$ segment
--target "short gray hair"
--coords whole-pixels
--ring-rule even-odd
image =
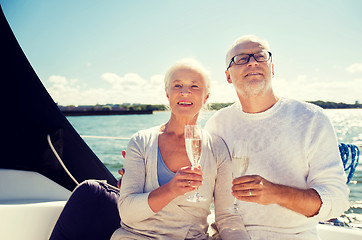
[[[164,79],[165,87],[166,91],[168,91],[170,82],[170,78],[173,73],[180,69],[189,69],[201,74],[205,82],[207,94],[208,93],[210,92],[210,80],[209,73],[199,62],[192,58],[186,58],[178,61],[170,67],[168,71],[166,73]]]
[[[251,34],[252,35],[245,35],[235,40],[234,42],[227,51],[226,54],[225,60],[226,62],[226,66],[227,68],[229,64],[232,56],[231,55],[232,50],[238,45],[243,42],[257,42],[264,46],[267,51],[270,51],[269,41],[261,39],[260,38],[256,36]]]

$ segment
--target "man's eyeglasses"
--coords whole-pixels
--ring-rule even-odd
[[[227,71],[232,65],[232,63],[236,63],[234,64],[239,65],[247,64],[252,56],[257,62],[265,62],[269,60],[271,58],[272,54],[271,52],[263,51],[261,52],[250,54],[242,54],[236,55],[233,57],[232,57],[228,67],[227,66]]]

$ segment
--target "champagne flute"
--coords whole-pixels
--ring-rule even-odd
[[[233,179],[237,178],[241,176],[245,175],[246,172],[248,168],[249,162],[249,151],[248,142],[244,140],[236,140],[233,142],[232,159],[232,171]],[[241,211],[238,207],[238,201],[236,197],[234,197],[234,200],[233,207],[229,210],[233,213],[241,213]]]
[[[185,125],[185,141],[186,151],[189,159],[193,167],[195,167],[199,166],[200,159],[201,155],[201,128],[197,125]],[[198,191],[199,190],[195,190],[195,194],[188,197],[187,200],[193,202],[197,202],[204,201],[207,199],[201,195]]]

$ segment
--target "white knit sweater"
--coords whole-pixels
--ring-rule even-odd
[[[321,108],[314,105],[293,100],[281,98],[273,107],[262,113],[250,114],[243,112],[239,102],[217,112],[207,122],[205,129],[211,133],[221,137],[230,149],[234,139],[247,139],[251,147],[250,154],[250,162],[247,175],[257,174],[274,183],[281,184],[303,189],[314,188],[319,194],[323,203],[319,212],[316,216],[309,218],[275,204],[265,206],[254,203],[241,202],[241,206],[245,209],[243,217],[244,223],[252,239],[318,239],[316,231],[316,223],[320,220],[324,220],[340,216],[349,206],[348,196],[349,190],[346,184],[346,180],[339,154],[338,145],[333,127]]]
[[[230,156],[225,144],[222,139],[216,136],[212,137],[207,132],[203,131],[202,138],[201,168],[203,173],[203,185],[199,188],[199,192],[208,199],[206,202],[200,202],[196,203],[186,201],[187,194],[177,197],[160,211],[156,213],[151,210],[148,203],[148,196],[151,191],[159,187],[157,175],[157,156],[158,138],[160,126],[149,129],[140,131],[132,137],[128,146],[124,165],[125,169],[125,174],[123,178],[118,206],[121,219],[121,228],[116,231],[111,238],[112,240],[121,239],[208,239],[207,230],[208,226],[207,217],[210,213],[210,206],[214,199],[215,212],[216,222],[221,233],[222,239],[247,239],[242,236],[247,235],[246,230],[243,224],[240,216],[232,215],[226,211],[228,207],[232,207],[233,202],[233,198],[231,194],[231,163]],[[230,226],[239,227],[240,231],[230,231]],[[194,194],[193,191],[188,194]]]

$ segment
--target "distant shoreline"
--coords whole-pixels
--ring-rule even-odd
[[[74,111],[68,110],[66,111],[62,111],[62,113],[66,116],[93,116],[112,115],[126,115],[145,114],[153,114],[153,110],[118,110],[100,111]]]
[[[362,108],[362,104],[359,104],[359,102],[357,102],[354,104],[349,104],[341,102],[338,103],[334,102],[328,102],[317,100],[319,101],[308,101],[308,102],[319,106],[325,109],[360,109]]]
[[[64,106],[58,106],[65,116],[91,116],[114,115],[123,115],[146,114],[153,114],[153,111],[166,111],[170,109],[164,104],[153,105],[149,104],[134,104],[129,103],[125,104],[114,104],[98,105]],[[319,101],[306,101],[319,106],[325,109],[362,109],[362,105],[357,100],[355,104],[348,104],[340,102],[329,102],[323,101],[317,100]],[[208,103],[206,109],[211,110],[220,110],[234,103],[231,102],[227,103]]]

